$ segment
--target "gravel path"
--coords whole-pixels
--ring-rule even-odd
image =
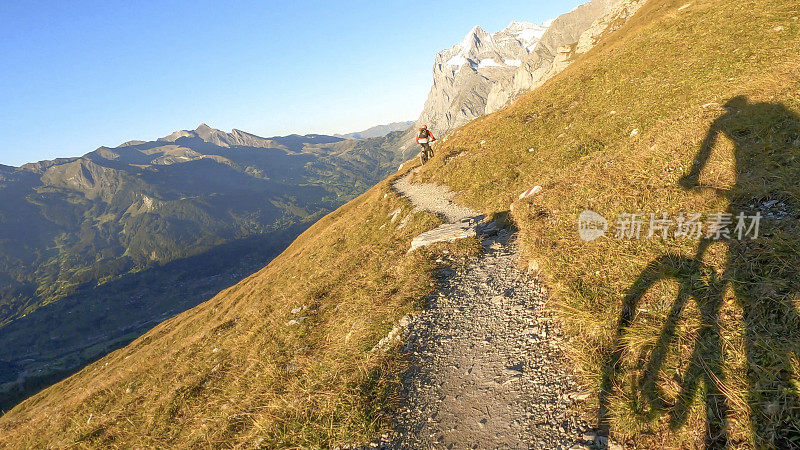
[[[411,173],[395,182],[393,186],[400,193],[411,201],[417,208],[429,211],[437,214],[445,218],[452,223],[467,221],[480,216],[480,213],[465,207],[458,205],[452,201],[455,194],[446,187],[434,184],[410,184]]]
[[[485,251],[482,255],[464,260],[439,261],[448,266],[440,274],[440,290],[429,299],[426,309],[409,321],[405,348],[411,366],[404,375],[403,401],[395,416],[397,436],[380,446],[397,448],[585,448],[584,433],[590,428],[573,412],[572,403],[585,399],[567,372],[560,334],[550,314],[544,310],[545,293],[541,287],[517,268],[518,253],[512,236],[504,229],[491,236],[482,236]],[[452,203],[453,194],[445,187],[425,184],[412,185],[407,177],[395,183],[395,188],[418,206],[457,222],[480,214]]]

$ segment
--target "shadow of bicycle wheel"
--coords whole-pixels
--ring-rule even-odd
[[[676,254],[667,254],[651,262],[626,293],[616,332],[614,350],[603,369],[598,416],[600,431],[606,435],[609,431],[609,404],[621,370],[621,363],[625,350],[624,343],[627,331],[632,325],[641,300],[652,287],[661,282],[672,281],[678,283],[678,293],[670,308],[655,345],[638,356],[643,370],[630,388],[632,397],[637,399],[631,410],[648,419],[666,413],[669,417],[670,428],[676,429],[685,423],[688,411],[702,382],[705,387],[706,423],[706,448],[722,448],[726,446],[727,405],[719,387],[724,377],[722,369],[722,349],[717,318],[723,297],[724,283],[713,268],[704,266],[699,258],[692,258]],[[679,396],[671,402],[659,386],[658,377],[670,349],[676,338],[676,329],[690,299],[694,299],[700,312],[701,321],[689,365],[682,377]],[[703,253],[707,244],[703,242],[699,256]]]

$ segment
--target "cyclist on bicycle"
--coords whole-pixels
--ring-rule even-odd
[[[427,125],[423,125],[419,129],[417,134],[416,141],[422,148],[420,155],[421,163],[424,164],[431,158],[435,155],[434,154],[430,144],[431,143],[437,140],[430,130],[427,127]]]

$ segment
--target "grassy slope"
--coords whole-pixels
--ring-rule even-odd
[[[460,200],[491,213],[505,211],[520,192],[537,183],[545,190],[531,200],[515,203],[514,213],[526,257],[537,260],[554,290],[554,301],[573,340],[573,353],[579,373],[589,388],[600,389],[607,360],[618,346],[624,350],[609,407],[612,431],[620,440],[633,435],[641,446],[697,446],[703,439],[704,402],[701,395],[689,396],[685,415],[672,406],[682,386],[692,387],[684,375],[695,338],[711,326],[692,301],[687,303],[657,375],[660,401],[641,394],[643,367],[637,362],[651,357],[676,294],[673,283],[660,283],[645,295],[626,334],[615,342],[623,298],[647,264],[666,254],[694,256],[697,242],[599,240],[586,245],[576,239],[576,215],[587,206],[611,218],[620,212],[723,211],[741,198],[776,196],[796,206],[799,180],[786,163],[736,175],[731,140],[721,137],[700,182],[731,191],[721,196],[708,189],[687,191],[679,186],[712,123],[727,111],[708,102],[724,103],[735,95],[747,95],[750,102],[769,104],[729,121],[749,130],[740,146],[791,159],[798,146],[787,111],[799,112],[797,45],[800,7],[795,1],[707,0],[679,10],[685,1],[651,0],[631,22],[556,78],[507,109],[475,121],[452,134],[419,177],[446,183],[462,192]],[[418,212],[402,231],[388,221],[387,214],[401,206],[406,214],[411,207],[393,195],[384,182],[315,225],[268,267],[206,303],[164,323],[135,342],[25,402],[0,419],[0,442],[13,444],[160,445],[233,445],[259,442],[265,446],[319,446],[360,441],[379,425],[397,360],[368,355],[368,350],[432,285],[429,254],[404,254],[411,236],[437,223],[433,217]],[[699,362],[724,368],[719,385],[730,407],[730,438],[738,444],[776,442],[767,424],[793,416],[758,382],[781,364],[793,378],[796,372],[785,357],[766,362],[745,354],[745,343],[791,345],[791,334],[785,342],[749,334],[752,321],[745,310],[751,305],[728,290],[714,320],[724,358],[700,351]],[[780,254],[767,254],[759,272],[773,275],[760,284],[766,291],[782,293],[791,281],[785,268],[797,265],[795,241],[771,239]],[[726,247],[717,243],[704,253],[706,279],[725,269]],[[291,308],[305,304],[316,310],[303,325],[288,327]],[[445,164],[445,156],[467,151]],[[755,417],[767,410],[774,418]],[[793,332],[797,323],[781,323]],[[778,169],[782,178],[768,178]]]
[[[411,205],[391,193],[387,182],[383,182],[314,225],[267,267],[207,302],[161,324],[125,348],[112,353],[73,376],[26,401],[1,418],[0,445],[108,446],[121,445],[171,446],[216,445],[259,442],[265,446],[327,446],[343,442],[361,441],[381,423],[378,407],[386,401],[386,377],[378,376],[393,358],[369,355],[369,351],[433,284],[430,258],[426,252],[405,253],[412,237],[440,223],[436,217],[423,212],[411,213]],[[309,317],[299,325],[286,325],[295,316]],[[390,222],[390,212],[402,207],[398,221]],[[406,227],[399,229],[400,219],[411,214]],[[308,308],[299,314],[290,313],[297,306]]]
[[[134,339],[160,321],[196,305],[262,267],[319,218],[363,192],[396,170],[398,157],[387,149],[386,137],[352,142],[318,135],[285,137],[274,140],[253,139],[252,146],[221,147],[197,138],[181,138],[177,144],[157,140],[113,149],[102,148],[77,159],[34,163],[27,167],[49,168],[44,174],[20,170],[6,170],[0,176],[0,362],[0,411],[8,410],[21,400]],[[166,165],[160,164],[182,155],[206,155],[205,159]],[[51,319],[69,316],[68,322]]]
[[[712,0],[688,4],[686,0],[651,0],[629,23],[555,79],[501,112],[478,119],[452,134],[439,152],[445,156],[466,152],[454,159],[438,158],[419,175],[423,180],[444,183],[461,192],[460,201],[490,213],[504,211],[516,200],[512,216],[520,228],[524,254],[539,264],[554,290],[554,303],[573,339],[573,356],[583,381],[597,392],[605,382],[611,430],[621,439],[634,436],[641,445],[692,446],[702,444],[704,427],[703,377],[718,379],[707,410],[719,414],[724,394],[731,442],[741,445],[781,445],[798,423],[797,402],[798,370],[797,271],[800,266],[798,232],[800,133],[800,58],[794,49],[800,48],[800,3],[787,0]],[[577,215],[589,207],[612,220],[620,213],[659,213],[736,211],[774,199],[784,202],[789,218],[761,223],[773,235],[753,245],[716,243],[703,253],[704,273],[683,267],[696,253],[698,241],[654,240],[628,241],[606,238],[584,244],[577,236]],[[630,310],[636,314],[617,337],[623,298],[647,280],[635,281],[650,262],[667,256],[660,268],[652,267],[653,277],[678,273],[735,279],[722,293],[694,295],[702,300],[688,302],[672,333],[664,325],[676,300],[677,282],[657,282]],[[689,171],[710,128],[721,131],[699,180],[707,188],[683,189],[679,179]],[[543,192],[530,200],[516,201],[517,194],[534,185],[544,186]],[[618,347],[619,365],[612,375],[609,358]],[[732,103],[731,113],[722,107],[737,95],[747,97]],[[691,358],[697,338],[699,353]]]

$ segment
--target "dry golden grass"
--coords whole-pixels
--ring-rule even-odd
[[[439,224],[441,220],[425,212],[413,212],[408,202],[395,196],[387,180],[314,225],[270,265],[207,302],[161,324],[125,348],[115,352],[17,406],[0,420],[0,447],[290,447],[326,447],[346,443],[362,443],[387,422],[383,410],[392,403],[394,383],[399,371],[396,352],[370,354],[370,350],[392,327],[395,321],[415,308],[433,286],[431,255],[432,250],[406,254],[411,238]],[[447,247],[453,252],[474,253],[474,245],[466,243]],[[300,325],[287,325],[289,319],[307,317]],[[391,222],[389,213],[402,209],[397,221]],[[411,216],[406,226],[399,230],[400,218]],[[297,315],[290,312],[295,307],[307,308]]]
[[[800,404],[797,400],[800,324],[797,320],[799,255],[800,157],[800,54],[800,3],[787,0],[711,1],[696,2],[651,0],[632,20],[557,77],[503,111],[476,120],[451,134],[439,151],[441,156],[419,174],[421,180],[447,184],[459,192],[461,202],[489,213],[504,211],[514,202],[513,218],[519,228],[524,255],[538,263],[553,292],[552,306],[557,309],[572,340],[571,353],[582,381],[596,393],[603,391],[603,417],[615,438],[645,447],[703,447],[707,412],[711,414],[712,431],[727,425],[728,443],[738,446],[783,446],[800,436]],[[593,209],[612,221],[621,213],[667,213],[676,218],[678,212],[738,212],[774,199],[784,203],[789,218],[762,222],[764,237],[757,243],[715,243],[700,252],[697,240],[618,240],[612,235],[587,244],[577,237],[577,215],[584,209]],[[699,186],[687,190],[692,163],[710,134],[710,156],[699,174]],[[517,195],[535,184],[545,188],[530,200],[516,201]],[[691,295],[679,302],[680,283]],[[445,163],[448,155],[466,153]]]

